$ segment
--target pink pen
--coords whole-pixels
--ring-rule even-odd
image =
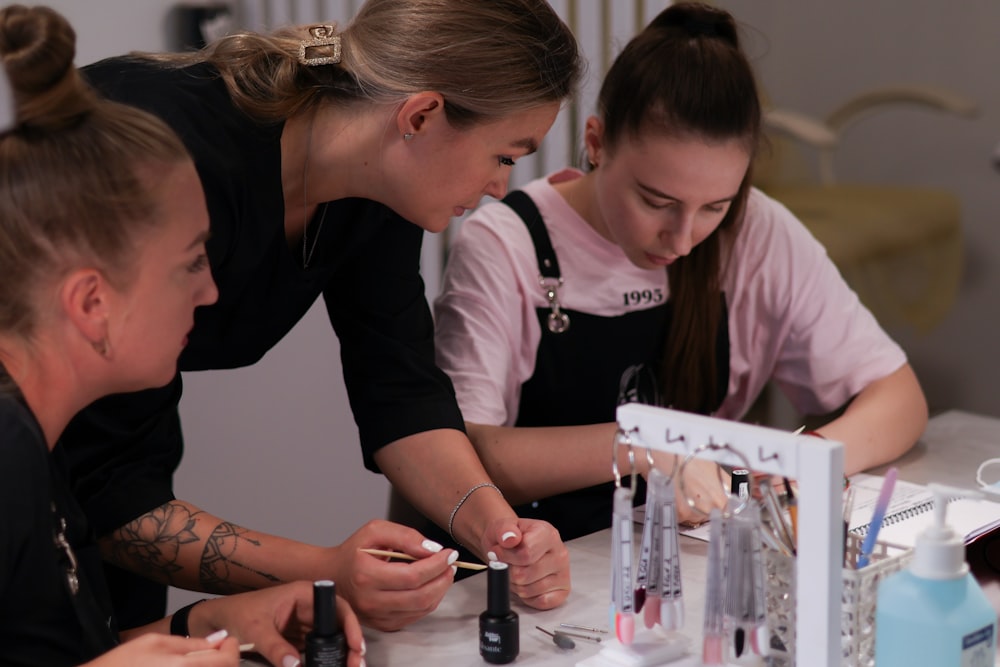
[[[873,516],[861,547],[861,551],[858,557],[857,564],[858,570],[868,565],[870,556],[874,550],[875,544],[891,498],[898,472],[897,467],[892,467],[887,470],[880,493],[874,508]]]

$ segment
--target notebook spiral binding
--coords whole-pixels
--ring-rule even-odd
[[[892,525],[933,510],[934,501],[926,501],[921,504],[905,508],[883,518],[882,527]],[[871,524],[867,523],[850,530],[849,532],[857,536],[862,538],[866,536],[870,529]],[[949,503],[959,499],[958,497],[950,497],[945,501]]]

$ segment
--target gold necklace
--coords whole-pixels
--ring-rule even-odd
[[[309,225],[307,198],[307,183],[308,165],[310,153],[313,116],[310,120],[303,170],[303,229],[302,252],[302,263],[303,269],[307,269],[318,244],[319,238],[326,215],[328,207],[328,202],[323,203],[323,209],[316,229],[316,233],[311,247],[309,247],[308,238],[308,223]]]

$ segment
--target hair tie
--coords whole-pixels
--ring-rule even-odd
[[[707,37],[715,37],[720,35],[716,21],[694,17],[688,17],[680,26],[692,37],[706,36]]]
[[[335,27],[331,25],[315,25],[307,30],[313,39],[301,41],[298,51],[298,60],[302,65],[313,66],[340,63],[342,51],[341,37],[335,33]],[[332,46],[332,54],[325,50],[322,52],[329,54],[310,57],[307,50]]]

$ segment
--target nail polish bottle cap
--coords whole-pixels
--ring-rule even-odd
[[[314,634],[322,636],[330,636],[337,633],[337,623],[335,599],[335,583],[330,580],[319,580],[314,582]]]
[[[510,588],[508,564],[500,561],[490,561],[488,575],[488,613],[499,616],[505,615],[510,612]]]
[[[731,476],[731,495],[738,498],[743,499],[749,496],[750,477],[751,473],[748,469],[739,468],[732,471]]]

